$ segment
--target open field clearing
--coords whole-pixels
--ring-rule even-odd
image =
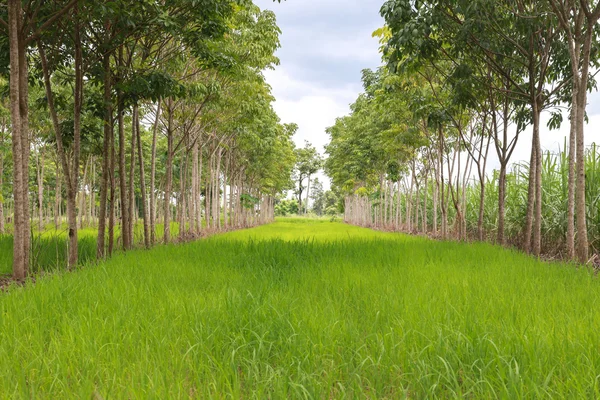
[[[282,219],[272,225],[229,233],[193,243],[119,254],[105,263],[72,273],[51,275],[23,288],[15,287],[0,296],[0,397],[32,398],[198,398],[422,398],[426,397],[511,398],[594,398],[600,394],[597,378],[599,368],[600,284],[590,272],[559,264],[543,264],[525,255],[484,244],[459,244],[377,232],[325,220]]]

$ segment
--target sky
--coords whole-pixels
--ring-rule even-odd
[[[301,147],[307,139],[322,153],[329,139],[324,129],[335,124],[335,119],[349,113],[349,106],[362,90],[361,79],[361,70],[365,68],[377,68],[381,63],[378,40],[371,33],[385,24],[378,12],[384,0],[288,0],[277,4],[270,0],[254,0],[259,7],[274,11],[281,31],[281,48],[276,52],[282,63],[273,71],[265,71],[266,79],[271,86],[276,100],[274,107],[283,123],[297,122],[299,130],[295,137],[296,144]],[[589,121],[586,130],[586,143],[600,142],[600,93],[591,93],[588,100]],[[562,146],[569,131],[567,117],[559,130],[550,131],[546,126],[548,115],[544,115],[541,133],[542,149],[556,151]],[[531,145],[531,130],[522,134],[513,156],[513,162],[529,160]],[[499,167],[493,153],[488,165],[489,170]],[[329,187],[329,180],[321,172],[320,179],[325,181],[325,188]]]

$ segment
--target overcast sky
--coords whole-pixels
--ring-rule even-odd
[[[282,63],[273,71],[267,71],[266,76],[276,98],[275,109],[284,123],[295,122],[300,126],[295,139],[298,146],[303,146],[304,140],[311,141],[321,153],[329,138],[324,129],[334,124],[336,118],[349,113],[349,106],[362,90],[361,81],[361,70],[365,68],[377,68],[381,63],[378,40],[370,35],[384,23],[378,12],[383,0],[288,0],[280,4],[267,0],[254,0],[261,8],[273,10],[277,17],[278,24],[282,31],[281,48],[277,53]],[[590,117],[586,132],[586,142],[600,142],[600,95],[594,93],[589,96],[588,112]],[[561,147],[569,129],[566,121],[559,131],[550,131],[545,127],[546,117],[542,129],[542,148],[554,151]],[[526,131],[513,155],[514,161],[529,159],[531,135]],[[490,161],[490,169],[498,166],[496,159]]]

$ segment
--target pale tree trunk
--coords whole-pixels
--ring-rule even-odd
[[[424,196],[423,200],[422,217],[422,234],[426,234],[428,230],[428,218],[427,214],[428,194],[428,173],[427,169],[425,169],[424,174]]]
[[[37,198],[38,206],[38,231],[41,232],[43,231],[43,195],[44,191],[43,180],[44,171],[43,160],[41,158],[39,150],[36,153],[36,167],[37,187],[38,191],[37,195],[38,199]]]
[[[155,225],[157,217],[156,212],[156,160],[157,138],[159,121],[161,110],[161,100],[159,99],[157,106],[153,131],[151,154],[151,164],[150,187],[150,210],[149,214],[150,226],[150,241],[153,246],[156,240],[156,230]]]
[[[576,155],[577,117],[577,112],[576,95],[574,92],[573,97],[574,101],[571,107],[570,120],[569,148],[568,161],[568,189],[567,212],[567,224],[566,243],[567,257],[571,260],[575,258],[575,192],[576,170],[575,159]],[[574,88],[577,87],[575,81],[573,84]]]
[[[88,170],[90,166],[90,158],[89,156],[84,165],[84,171],[81,188],[78,192],[80,197],[79,202],[79,229],[82,229],[84,226],[83,222],[86,211],[86,197],[85,190],[86,184],[88,177]]]
[[[103,58],[103,90],[104,109],[103,126],[103,146],[101,170],[100,191],[100,197],[98,215],[98,222],[97,245],[96,257],[99,259],[104,258],[105,252],[106,212],[107,212],[108,187],[109,177],[112,173],[112,165],[109,164],[110,155],[112,154],[111,147],[111,138],[113,134],[112,115],[111,88],[110,54],[105,54]]]
[[[94,216],[95,212],[95,174],[96,172],[94,158],[95,157],[91,156],[90,169],[90,175],[89,186],[90,190],[89,201],[88,209],[86,215],[86,225],[91,227]]]
[[[110,194],[108,216],[108,253],[111,257],[114,247],[114,233],[116,213],[116,190],[115,163],[116,158],[115,139],[114,132],[111,128],[111,133],[109,137],[109,148],[110,152],[108,165],[109,167]]]
[[[439,140],[438,144],[439,148],[438,155],[438,160],[440,180],[440,190],[441,210],[442,218],[441,225],[441,229],[442,239],[447,240],[447,205],[445,197],[444,188],[444,172],[443,163],[444,143],[443,132],[441,126],[439,129]]]
[[[198,232],[202,232],[203,227],[202,226],[202,212],[201,189],[202,178],[203,164],[203,146],[200,146],[199,149],[198,172],[197,181],[197,211],[196,209],[197,214],[196,219],[197,217]]]
[[[135,160],[136,138],[135,129],[136,131],[135,122],[135,116],[132,120],[130,150],[129,178],[128,197],[128,204],[127,202],[129,216],[128,233],[130,240],[130,245],[132,248],[135,244],[134,225],[136,221],[137,213],[135,206]]]
[[[119,142],[119,155],[118,159],[119,167],[119,183],[120,199],[121,221],[121,229],[122,245],[124,250],[129,250],[131,247],[131,242],[129,234],[129,221],[130,219],[128,203],[127,176],[125,150],[124,113],[123,95],[119,88],[117,91],[117,101],[118,115],[117,115]],[[123,49],[122,46],[119,48],[118,63],[121,67],[123,63]]]
[[[191,223],[190,227],[192,231],[195,236],[199,231],[198,220],[197,215],[198,217],[199,190],[198,189],[198,166],[199,148],[197,140],[195,140],[192,147],[192,167],[191,190],[191,195],[190,210],[192,213]]]
[[[55,201],[54,220],[55,228],[57,231],[60,227],[61,221],[61,214],[62,192],[62,177],[60,174],[60,167],[58,161],[56,164],[56,178],[55,197]]]
[[[216,225],[217,229],[221,229],[220,206],[220,186],[221,188],[220,181],[221,168],[222,156],[222,148],[219,147],[217,153],[216,167],[215,182],[214,187],[215,189],[213,201],[214,201],[214,208],[216,221]],[[219,144],[216,145],[219,146]]]
[[[587,82],[587,70],[585,76],[581,80],[577,105],[578,109],[577,113],[576,136],[576,174],[577,178],[576,185],[575,201],[576,211],[577,243],[577,255],[580,263],[587,263],[588,259],[589,247],[586,218],[587,216],[585,190],[586,185],[585,178],[585,152],[584,129],[584,117],[587,98],[586,86],[582,85]]]
[[[173,100],[169,97],[168,104],[167,142],[166,181],[164,195],[164,230],[163,239],[164,243],[169,243],[170,239],[170,216],[171,212],[170,208],[170,204],[172,189],[172,176],[174,144],[173,129]]]
[[[76,23],[74,36],[75,40],[75,76],[74,99],[74,129],[73,152],[71,184],[71,191],[72,199],[70,199],[71,208],[70,213],[72,213],[69,219],[69,257],[68,268],[71,269],[76,266],[78,259],[78,240],[75,197],[78,190],[80,158],[81,126],[81,117],[83,102],[83,59],[78,16],[78,6],[76,5],[74,10],[76,17]]]
[[[527,203],[527,208],[525,226],[524,240],[523,240],[525,252],[530,253],[532,249],[532,242],[531,235],[532,237],[534,215],[535,197],[535,188],[537,173],[537,147],[534,139],[532,142],[532,146],[529,167],[529,177]]]
[[[576,176],[577,176],[575,197],[577,238],[577,255],[580,263],[587,263],[589,254],[589,245],[586,219],[587,215],[585,191],[586,187],[585,174],[585,144],[584,135],[585,113],[587,101],[587,89],[590,58],[592,43],[592,37],[594,33],[596,23],[600,15],[600,4],[598,4],[593,13],[589,18],[585,37],[582,49],[581,68],[577,85],[576,140]]]
[[[308,177],[307,189],[306,200],[306,205],[304,210],[304,214],[306,215],[308,211],[309,203],[309,198],[311,179],[311,175],[309,172]]]
[[[5,234],[5,226],[4,203],[3,187],[4,181],[4,144],[5,146],[4,137],[5,133],[6,123],[5,119],[3,117],[0,133],[0,234]]]
[[[8,25],[10,68],[11,72],[9,78],[10,103],[12,139],[13,161],[14,228],[13,239],[13,278],[20,281],[24,280],[28,271],[29,251],[28,206],[29,202],[27,189],[28,177],[28,148],[29,144],[27,114],[23,112],[26,108],[27,98],[27,91],[23,87],[23,82],[27,83],[27,67],[25,63],[25,45],[21,31],[21,21],[22,9],[20,0],[8,0]]]
[[[134,131],[137,141],[138,158],[140,174],[140,186],[142,201],[143,220],[144,238],[144,243],[146,248],[150,248],[151,244],[150,232],[149,217],[146,189],[145,173],[143,151],[141,141],[139,114],[138,106],[136,103],[133,107]]]

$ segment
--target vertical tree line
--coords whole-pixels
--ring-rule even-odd
[[[65,232],[68,244],[67,266],[77,266],[80,229],[95,230],[98,258],[141,245],[148,248],[160,241],[167,243],[176,238],[183,240],[219,230],[240,228],[271,221],[274,214],[274,197],[288,186],[295,159],[291,130],[281,124],[271,105],[274,100],[262,72],[278,63],[274,53],[279,46],[279,30],[272,12],[262,11],[250,2],[223,0],[134,1],[96,2],[81,0],[57,1],[10,1],[0,8],[0,43],[5,57],[0,57],[0,232],[14,235],[13,278],[23,281],[30,268],[31,236],[50,228]]]
[[[537,257],[543,252],[561,252],[565,257],[585,263],[599,242],[597,211],[597,147],[585,148],[584,132],[588,91],[593,85],[592,71],[597,64],[593,50],[598,44],[597,25],[600,15],[600,3],[588,0],[566,1],[484,1],[472,2],[437,0],[432,1],[388,0],[380,8],[387,25],[374,33],[381,39],[384,66],[376,71],[363,71],[364,91],[352,106],[351,115],[339,119],[328,131],[331,137],[326,168],[336,186],[346,193],[346,218],[349,222],[438,235],[443,238],[493,240],[500,244],[514,244]],[[542,113],[550,115],[549,128],[558,128],[563,121],[563,108],[569,109],[570,136],[559,154],[550,154],[541,147]],[[513,165],[513,154],[526,130],[532,133],[530,162]],[[500,167],[491,174],[487,173],[490,153],[495,153]]]

